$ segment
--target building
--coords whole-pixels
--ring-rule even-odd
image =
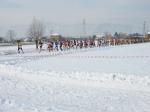
[[[146,42],[150,42],[150,32],[148,32],[145,37],[144,41]]]
[[[62,36],[61,35],[57,33],[54,33],[50,35],[50,39],[54,41],[59,40],[61,40]]]

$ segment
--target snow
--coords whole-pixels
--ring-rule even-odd
[[[74,50],[59,52],[49,52],[46,50],[44,50],[40,53],[33,48],[36,46],[23,46],[25,53],[23,54],[16,54],[16,47],[9,48],[7,47],[0,48],[0,112],[78,112],[145,112],[150,112],[150,69],[149,71],[150,65],[150,54],[149,50],[150,46],[150,42],[145,44],[124,45],[120,46],[113,46],[97,48],[91,48],[79,50]],[[11,54],[5,54],[10,51],[14,53]]]

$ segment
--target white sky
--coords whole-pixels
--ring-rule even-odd
[[[82,19],[85,18],[89,24],[99,24],[108,23],[112,24],[133,25],[142,25],[144,21],[148,21],[147,22],[148,25],[150,22],[150,9],[149,4],[150,6],[150,0],[0,0],[0,35],[5,32],[5,29],[8,29],[13,27],[14,29],[19,26],[22,26],[27,27],[31,22],[33,17],[34,17],[38,18],[47,23],[68,24],[78,24],[82,23]]]

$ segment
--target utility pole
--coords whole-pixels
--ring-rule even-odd
[[[143,28],[143,35],[142,42],[144,42],[144,39],[146,35],[146,21],[144,21]]]
[[[83,26],[83,36],[86,36],[86,21],[87,20],[83,19],[83,24],[82,22]]]

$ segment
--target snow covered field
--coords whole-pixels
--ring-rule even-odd
[[[23,46],[25,53],[23,54],[17,54],[16,47],[4,47],[0,48],[0,112],[150,112],[150,43],[143,44],[139,44],[118,46],[113,46],[98,48],[85,49],[79,50],[75,50],[60,52],[53,52],[49,53],[48,51],[44,50],[40,53],[34,49],[36,46]]]

